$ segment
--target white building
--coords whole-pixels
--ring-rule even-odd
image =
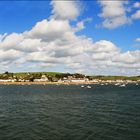
[[[72,79],[71,82],[79,82],[83,83],[84,82],[88,82],[84,79]]]
[[[50,80],[45,76],[47,75],[42,75],[41,79],[34,79],[34,82],[48,82]]]
[[[14,79],[0,79],[0,82],[16,82],[18,80]]]

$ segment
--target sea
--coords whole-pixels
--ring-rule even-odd
[[[92,87],[87,87],[87,85],[81,86],[83,85],[0,85],[0,140],[140,140],[140,85],[129,84],[124,87],[109,84],[111,85],[89,85]]]

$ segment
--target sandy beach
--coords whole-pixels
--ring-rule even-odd
[[[89,84],[96,84],[98,83],[88,82],[0,82],[0,85],[40,85],[44,84],[42,85],[52,84],[56,85],[56,84],[60,85],[58,84],[70,85],[68,84],[72,85],[76,85]]]

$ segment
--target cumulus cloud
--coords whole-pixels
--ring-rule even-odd
[[[0,55],[1,53],[0,57],[1,61],[5,60],[9,60],[13,59],[11,60],[16,59],[21,56],[22,53],[16,50],[10,49],[12,50],[8,50],[6,51],[0,50]]]
[[[87,27],[83,24],[87,21],[79,21],[76,26],[71,26],[70,20],[76,18],[79,14],[79,13],[74,16],[74,14],[70,15],[60,15],[62,14],[53,10],[53,15],[49,19],[45,19],[41,21],[36,23],[31,29],[26,31],[22,33],[14,33],[7,35],[0,35],[0,65],[4,68],[8,69],[7,64],[10,70],[16,66],[21,67],[21,70],[25,69],[28,70],[36,69],[42,70],[40,69],[47,70],[44,68],[53,68],[53,70],[57,69],[61,69],[61,71],[78,72],[94,74],[115,74],[119,75],[126,71],[125,75],[128,74],[140,74],[140,51],[135,51],[121,52],[120,48],[112,42],[108,40],[100,40],[94,43],[93,40],[83,35],[77,35],[77,32]],[[116,16],[116,18],[120,16],[124,12],[121,8],[122,4],[118,4],[120,7],[120,11],[116,14],[104,12],[105,13],[100,15],[103,17],[112,17]],[[55,1],[51,2],[54,6]],[[75,3],[72,0],[71,3]],[[57,17],[59,14],[59,18]]]
[[[140,7],[140,2],[136,2],[132,5],[130,7],[129,2],[129,1],[125,0],[127,1],[119,0],[121,1],[116,1],[110,0],[112,1],[107,1],[99,0],[99,3],[102,9],[101,13],[100,13],[97,15],[103,19],[103,20],[100,26],[110,29],[114,29],[116,28],[124,25],[133,23],[134,20],[140,19],[140,11],[139,9],[134,12],[133,13],[134,9],[135,9]]]
[[[78,2],[74,1],[70,1],[66,0],[66,1],[61,0],[63,1],[59,0],[60,1],[53,0],[51,3],[51,4],[53,7],[52,13],[54,17],[61,19],[71,19],[71,20],[75,19],[79,16],[80,12],[80,7],[78,6]]]
[[[136,38],[135,40],[136,42],[140,42],[140,38]]]
[[[87,73],[102,74],[102,71],[104,71],[106,75],[112,69],[111,74],[121,74],[121,72],[129,69],[128,74],[135,74],[139,73],[140,67],[140,51],[131,51],[123,53],[121,51],[113,42],[105,40],[100,40],[95,42],[90,38],[85,37],[87,36],[77,36],[76,33],[77,31],[70,24],[68,20],[63,20],[51,19],[49,20],[45,20],[45,23],[41,24],[44,20],[38,23],[30,30],[20,34],[14,33],[8,35],[1,41],[0,46],[0,53],[1,65],[10,65],[25,66],[28,68],[35,68],[36,65],[39,69],[47,67],[53,67],[54,69],[58,67],[63,67],[67,70],[74,72],[82,72]],[[50,27],[55,24],[52,22],[57,22],[63,24],[63,26],[57,27],[52,28],[54,29],[49,29],[49,31],[45,29],[49,25]],[[131,72],[137,69],[137,73]],[[56,36],[57,32],[62,34]],[[45,30],[41,30],[42,27]],[[64,25],[67,26],[63,28]]]
[[[93,21],[92,20],[92,18],[87,18],[81,21],[77,22],[75,30],[77,32],[81,30],[85,29],[85,23]]]
[[[16,46],[23,40],[23,35],[21,34],[15,33],[11,33],[13,34],[10,34],[4,37],[0,43],[0,48],[5,50],[9,49],[13,49],[17,47]]]
[[[121,16],[125,14],[125,9],[123,5],[124,3],[124,1],[99,1],[99,2],[101,5],[103,9],[102,8],[102,13],[100,15],[101,17],[108,18]]]
[[[127,23],[130,23],[130,21],[128,17],[126,16],[127,8],[126,10],[125,5],[128,3],[125,1],[116,1],[110,0],[112,1],[104,1],[100,0],[99,2],[102,8],[102,12],[98,15],[104,19],[104,20],[102,24],[102,26],[107,28],[112,29],[123,25]]]
[[[5,34],[0,34],[0,42],[2,42],[2,41],[7,35],[7,33],[3,33]]]
[[[130,17],[133,19],[140,19],[140,10],[137,10],[136,13],[135,13]]]
[[[125,16],[120,16],[122,17],[109,18],[105,19],[102,24],[104,28],[105,27],[109,29],[113,29],[117,27],[121,26],[129,22],[130,24],[130,20]]]
[[[67,20],[60,20],[52,18],[53,19],[48,20],[46,19],[42,21],[37,23],[31,30],[24,33],[25,35],[26,36],[30,38],[41,38],[43,40],[47,41],[51,41],[55,39],[56,38],[62,37],[65,33],[66,32],[70,32],[71,30],[71,26],[69,25],[69,21]]]
[[[96,52],[104,52],[108,53],[113,52],[118,52],[119,50],[112,42],[104,40],[101,40],[99,41],[94,44],[93,51]]]
[[[133,64],[137,65],[135,64],[140,64],[140,51],[130,51],[132,52],[128,51],[126,52],[121,54],[117,56],[113,59],[113,62],[119,62],[120,64],[124,63],[125,64]],[[140,65],[137,66],[140,68]],[[130,66],[132,65],[128,65]]]
[[[139,8],[140,6],[140,2],[135,2],[133,5],[134,8]]]

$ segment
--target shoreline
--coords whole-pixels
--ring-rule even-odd
[[[84,82],[0,82],[0,85],[80,85],[85,84],[83,85],[92,84],[97,84],[99,83],[87,82],[82,83]]]
[[[140,84],[140,82],[135,81],[133,82],[128,83],[124,82],[0,82],[0,85],[86,85],[90,84],[88,85],[97,84],[105,84],[103,85],[110,84],[117,84],[115,83],[122,84]]]

